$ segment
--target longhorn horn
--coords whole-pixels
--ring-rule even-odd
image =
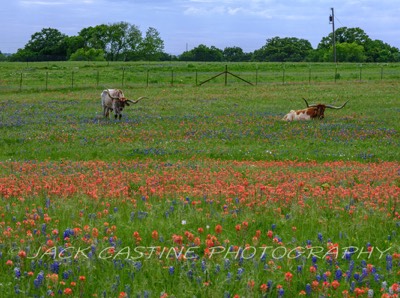
[[[341,109],[346,105],[349,100],[345,102],[342,106],[338,107],[330,105],[326,105],[326,108],[337,109]]]
[[[106,91],[109,97],[113,100],[120,100],[120,98],[118,97],[113,97],[110,93],[109,89],[104,90]]]
[[[135,104],[139,102],[139,101],[143,99],[147,98],[149,97],[144,96],[140,97],[135,101],[133,101],[129,99],[126,101],[129,102],[133,104]]]
[[[306,99],[303,97],[304,102],[305,101],[307,107],[308,109],[309,105]]]

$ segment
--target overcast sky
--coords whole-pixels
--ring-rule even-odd
[[[371,39],[378,39],[400,49],[400,0],[226,0],[0,0],[0,52],[5,53],[13,53],[24,47],[34,33],[39,32],[44,28],[54,28],[69,36],[77,35],[80,30],[87,27],[124,21],[137,26],[144,34],[149,27],[156,28],[164,42],[165,52],[178,55],[199,45],[214,46],[223,50],[225,47],[238,46],[246,52],[251,52],[262,47],[268,38],[279,37],[294,37],[309,40],[315,49],[321,39],[333,31],[329,21],[332,6],[334,8],[336,28],[343,27],[358,27],[364,30]]]

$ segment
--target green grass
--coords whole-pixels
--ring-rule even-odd
[[[284,85],[252,86],[237,84],[233,86],[215,85],[196,87],[190,86],[155,88],[124,88],[125,94],[130,98],[145,96],[150,97],[125,110],[122,121],[106,120],[101,117],[100,88],[55,91],[2,93],[0,97],[1,105],[1,133],[4,141],[0,146],[0,160],[90,160],[94,159],[119,160],[138,158],[156,158],[160,160],[198,158],[212,158],[238,160],[315,160],[319,161],[348,160],[366,161],[399,160],[399,88],[397,82],[346,83],[307,85],[288,84]],[[311,102],[321,102],[339,105],[348,100],[347,106],[341,110],[327,110],[325,119],[321,121],[287,123],[279,120],[290,110],[304,108],[303,96]]]
[[[368,289],[378,296],[389,293],[398,283],[400,247],[399,147],[400,85],[396,77],[398,65],[384,65],[384,71],[393,71],[393,78],[380,79],[380,65],[363,65],[362,81],[356,65],[339,65],[340,73],[335,84],[331,64],[312,64],[312,81],[308,82],[309,64],[285,65],[286,82],[282,83],[282,64],[259,64],[259,85],[251,86],[230,77],[226,87],[223,76],[202,86],[194,86],[194,70],[202,68],[198,82],[224,70],[224,64],[163,63],[109,64],[62,63],[0,64],[0,139],[0,291],[8,297],[31,297],[66,296],[72,290],[71,297],[159,297],[166,293],[170,297],[277,297],[283,287],[283,297],[298,296],[314,284],[309,297],[368,296]],[[121,68],[126,66],[124,91],[127,98],[149,97],[124,110],[122,121],[103,119],[99,93],[106,87],[121,87]],[[342,110],[325,110],[325,120],[287,123],[280,120],[290,109],[302,109],[305,105],[301,97],[317,102],[339,105],[350,100]],[[253,64],[229,64],[229,70],[254,79]],[[159,72],[146,87],[146,74],[149,67]],[[256,253],[255,257],[236,258],[237,249]],[[175,255],[174,248],[185,253],[192,250],[186,259]],[[20,92],[18,79],[22,68],[25,78]],[[72,89],[67,75],[76,70]],[[338,245],[338,255],[331,254],[332,244]],[[350,256],[345,253],[350,246],[357,250]],[[173,68],[176,81],[172,87],[170,77]],[[42,83],[49,71],[48,88]],[[211,255],[213,246],[222,253]],[[335,280],[339,282],[338,289],[333,288]],[[101,81],[96,83],[97,70]]]

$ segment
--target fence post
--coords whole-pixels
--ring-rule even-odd
[[[175,71],[171,70],[171,86],[174,86],[174,72]]]
[[[337,76],[337,63],[335,67],[335,72],[334,81],[336,84]]]
[[[258,85],[258,64],[256,67],[256,83],[254,84]]]
[[[311,84],[311,65],[309,65],[309,84]]]
[[[228,67],[226,64],[225,69],[225,86],[227,86],[227,79],[228,71]]]
[[[196,68],[195,75],[195,84],[197,87],[198,83],[198,71]]]
[[[146,87],[150,86],[149,85],[149,70],[147,70],[146,84]]]
[[[71,86],[73,90],[74,87],[74,71],[72,71],[71,82]]]
[[[283,69],[282,79],[282,83],[285,84],[285,65],[286,64],[282,63]]]
[[[125,71],[125,67],[123,67],[122,70],[122,87],[124,87],[124,81]]]
[[[46,92],[48,89],[48,72],[46,72],[45,88]]]
[[[96,79],[96,87],[100,86],[99,85],[99,70],[97,70]]]
[[[383,80],[383,66],[381,66],[381,80]]]
[[[360,64],[359,69],[359,81],[363,80],[362,79],[362,64]]]
[[[20,78],[19,91],[23,90],[22,89],[23,74],[21,71]]]

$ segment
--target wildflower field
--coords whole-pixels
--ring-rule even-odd
[[[400,84],[396,80],[303,84],[277,84],[250,86],[239,82],[206,86],[168,86],[124,88],[125,95],[132,100],[142,95],[149,98],[125,109],[121,121],[103,119],[100,98],[103,87],[50,90],[3,91],[0,96],[0,290],[2,297],[252,297],[398,297],[400,290]],[[338,105],[350,100],[342,110],[327,110],[322,121],[287,123],[280,120],[289,110],[304,108],[303,96],[310,101]]]

